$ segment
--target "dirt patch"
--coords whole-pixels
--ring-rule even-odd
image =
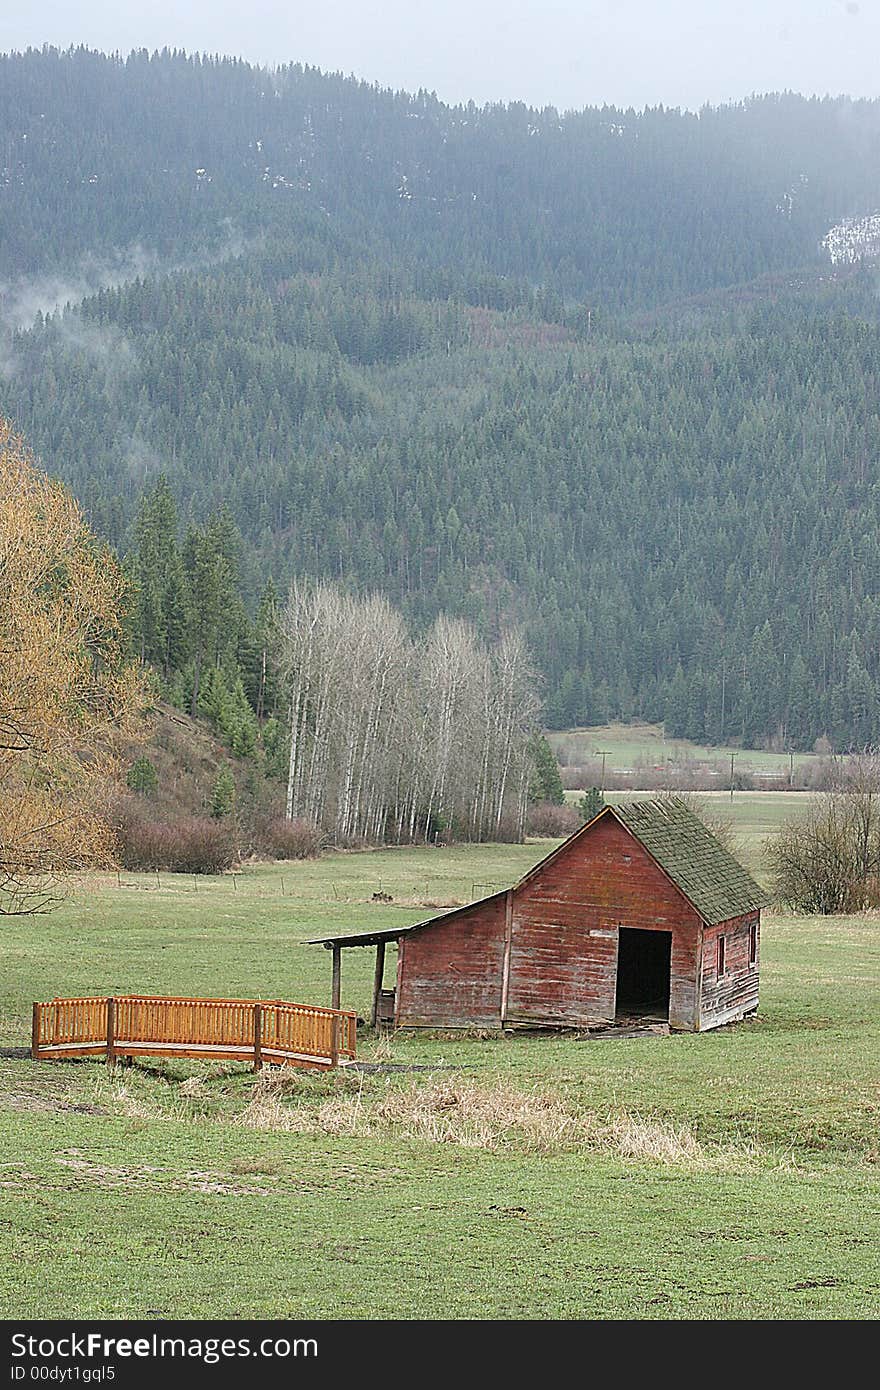
[[[0,1164],[0,1188],[14,1190],[23,1188],[33,1183],[39,1182],[39,1177],[26,1169],[20,1162],[13,1161]]]
[[[843,1286],[844,1281],[838,1278],[832,1277],[807,1279],[788,1286],[790,1291],[798,1291],[821,1288],[830,1288]]]
[[[57,1112],[78,1113],[94,1115],[104,1115],[108,1113],[105,1108],[84,1102],[69,1101],[57,1096],[36,1094],[27,1092],[10,1092],[0,1097],[0,1107],[11,1110],[37,1112]]]
[[[168,1190],[192,1193],[231,1196],[272,1196],[277,1190],[264,1185],[248,1184],[237,1181],[233,1175],[207,1170],[191,1170],[177,1177],[166,1169],[150,1165],[125,1166],[96,1163],[73,1151],[54,1155],[55,1163],[90,1183],[107,1189]]]

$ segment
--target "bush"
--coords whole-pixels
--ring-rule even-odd
[[[275,817],[257,831],[255,847],[256,852],[277,860],[292,860],[314,858],[320,854],[322,847],[322,833],[310,822],[303,818],[288,819],[284,817]]]
[[[195,874],[214,874],[223,872],[237,861],[237,851],[232,827],[208,817],[187,815],[161,820],[145,815],[141,807],[125,802],[117,812],[117,845],[120,864],[130,870],[162,870]]]
[[[800,912],[828,914],[853,912],[880,906],[880,765],[861,759],[855,761],[836,789],[812,801],[803,819],[784,824],[766,845],[766,856],[771,869],[774,895],[783,904]]]
[[[526,834],[542,838],[552,838],[567,837],[582,825],[581,816],[575,808],[567,805],[560,806],[553,803],[544,801],[531,804],[528,809],[526,824]]]

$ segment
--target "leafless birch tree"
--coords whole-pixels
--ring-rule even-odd
[[[287,817],[304,816],[335,837],[336,843],[407,841],[449,833],[479,839],[522,835],[528,784],[528,742],[540,714],[535,675],[522,635],[509,632],[490,650],[467,622],[440,617],[423,640],[413,641],[400,616],[383,597],[355,597],[332,584],[296,584],[292,586],[282,623],[282,672],[289,691],[291,729],[287,805]]]

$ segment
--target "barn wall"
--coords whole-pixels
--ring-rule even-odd
[[[618,930],[619,926],[672,931],[670,1026],[685,1029],[698,1027],[698,986],[701,918],[634,837],[613,816],[605,816],[540,871],[514,894],[507,1017],[512,1022],[583,1024],[614,1020]]]
[[[758,964],[749,966],[749,923],[760,916],[754,911],[715,927],[704,927],[698,914],[636,839],[613,816],[606,816],[543,867],[519,890],[482,901],[403,937],[400,942],[395,1019],[400,1027],[500,1027],[502,1023],[579,1026],[614,1020],[619,927],[671,931],[670,1026],[680,1029],[713,1028],[752,1012],[758,1005]],[[717,979],[717,938],[723,932],[727,938],[725,976]]]
[[[499,1027],[501,1023],[501,1003],[505,941],[506,893],[474,905],[402,938],[400,944],[396,1006],[396,1021],[398,1027]]]
[[[701,1007],[701,1028],[705,1030],[736,1020],[757,1009],[759,1000],[760,912],[751,912],[705,929],[702,966]],[[750,925],[753,921],[758,924],[758,939],[757,958],[753,966],[749,962]],[[718,974],[718,937],[725,936],[725,972],[721,978]]]

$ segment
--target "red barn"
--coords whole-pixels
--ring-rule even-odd
[[[700,1031],[738,1020],[758,1009],[760,910],[767,900],[761,888],[682,801],[666,798],[606,807],[530,871],[515,887],[409,927],[324,938],[319,942],[333,951],[334,1007],[338,1007],[341,951],[345,946],[377,946],[373,1015],[403,1028],[590,1027],[638,1017],[665,1020],[672,1029]],[[382,991],[385,946],[390,940],[399,943],[396,990]]]

